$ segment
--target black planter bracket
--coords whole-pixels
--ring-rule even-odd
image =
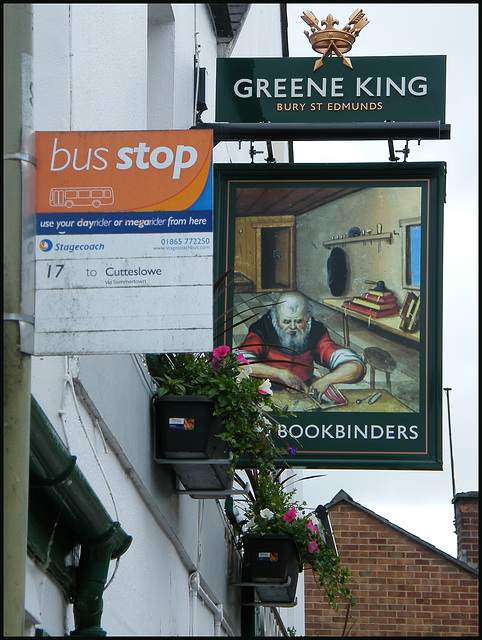
[[[241,495],[248,493],[244,490],[240,490],[228,489],[224,490],[220,489],[206,489],[200,490],[177,489],[175,493],[181,495],[186,494],[192,497],[205,498],[215,498],[233,495]]]
[[[246,582],[241,582],[231,583],[232,586],[239,586],[260,587],[275,587],[284,588],[290,586],[291,582],[291,578],[289,575],[285,583],[275,582],[252,582],[254,581]]]
[[[155,462],[159,464],[163,464],[178,465],[182,464],[197,465],[222,465],[231,464],[232,456],[229,458],[216,459],[206,458],[156,458]]]
[[[269,587],[286,588],[290,586],[292,581],[289,575],[285,583],[275,582],[239,582],[231,583],[231,586],[240,587],[246,587],[261,588]],[[246,602],[242,602],[242,606],[252,606],[275,607],[291,608],[297,605],[297,597],[292,602],[268,601]]]
[[[289,608],[293,607],[297,605],[297,598],[291,603],[268,602],[243,602],[241,606],[253,606],[272,607],[285,608]]]

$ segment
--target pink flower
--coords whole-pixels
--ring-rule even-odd
[[[230,347],[226,345],[221,345],[213,350],[213,356],[216,358],[220,358],[224,357],[229,353],[230,349]]]
[[[308,550],[311,554],[312,553],[317,549],[318,549],[318,543],[315,541],[313,541],[308,543]]]
[[[248,360],[247,360],[243,354],[239,353],[237,353],[237,362],[241,364],[249,364]]]
[[[296,510],[294,507],[290,507],[292,508],[286,512],[283,516],[283,521],[290,522],[296,517]]]
[[[311,518],[308,522],[308,525],[307,523],[306,528],[314,532],[318,531],[317,530],[315,526],[311,520]]]
[[[222,345],[214,349],[213,351],[212,366],[215,371],[218,369],[220,361],[223,358],[229,353],[230,349],[227,345]]]

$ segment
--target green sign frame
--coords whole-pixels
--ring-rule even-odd
[[[216,121],[235,123],[335,123],[395,121],[402,122],[445,122],[446,76],[446,56],[440,55],[422,56],[351,57],[353,69],[344,66],[338,57],[327,57],[318,71],[313,71],[314,58],[218,58],[216,82]]]
[[[276,444],[292,454],[278,461],[280,466],[315,468],[442,470],[442,279],[443,213],[446,167],[444,162],[401,164],[220,164],[214,166],[214,255],[215,281],[224,279],[225,286],[215,299],[215,343],[240,348],[253,322],[265,314],[280,293],[296,290],[317,306],[314,318],[324,322],[332,340],[341,348],[356,352],[367,366],[363,379],[335,386],[346,402],[338,406],[305,405],[292,402],[295,391],[273,384],[274,390],[290,397],[281,420]],[[397,297],[397,311],[389,318],[374,318],[346,310],[342,304],[376,287],[379,280]],[[285,249],[292,265],[290,279],[281,284],[270,280],[267,255],[272,251],[271,230],[285,228]],[[332,294],[333,271],[329,272],[328,261],[336,247],[345,254],[347,273],[344,292]],[[366,357],[368,346],[380,348],[382,354],[395,362],[395,367],[375,368]],[[418,298],[417,313],[412,303]]]

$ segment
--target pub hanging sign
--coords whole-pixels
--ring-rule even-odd
[[[252,376],[271,380],[274,404],[281,410],[274,442],[284,453],[279,466],[318,468],[411,469],[442,469],[441,392],[442,236],[445,163],[357,164],[216,165],[217,270],[216,279],[224,273],[233,274],[225,294],[217,299],[216,318],[233,317],[232,331],[226,335],[220,322],[214,329],[247,359]]]

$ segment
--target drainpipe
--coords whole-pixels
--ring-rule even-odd
[[[119,523],[112,520],[76,464],[76,457],[71,455],[53,428],[45,414],[32,395],[31,400],[31,411],[32,417],[30,446],[30,466],[32,486],[43,488],[52,503],[62,510],[81,543],[81,555],[76,577],[76,586],[74,600],[74,616],[76,629],[70,634],[74,636],[105,636],[106,632],[101,629],[101,617],[103,608],[102,595],[105,586],[110,561],[121,556],[130,546],[132,538],[123,531]]]
[[[339,556],[329,516],[328,510],[323,505],[319,505],[315,510],[315,514],[320,521],[322,526],[322,530],[321,531],[322,537],[326,543],[331,549],[337,557]]]
[[[214,614],[214,620],[215,632],[214,634],[216,637],[221,635],[221,627],[224,621],[223,608],[222,604],[215,604],[209,596],[204,590],[201,585],[199,572],[197,571],[190,574],[189,579],[189,587],[192,592],[199,596],[202,600]]]
[[[103,542],[91,544],[82,544],[80,560],[76,576],[76,586],[74,604],[74,617],[76,629],[71,632],[71,636],[93,637],[106,636],[106,632],[101,628],[101,619],[103,611],[103,602],[102,597],[106,582],[110,561],[121,554],[116,550],[115,538],[120,529],[119,523],[113,523],[116,531],[112,531]]]

